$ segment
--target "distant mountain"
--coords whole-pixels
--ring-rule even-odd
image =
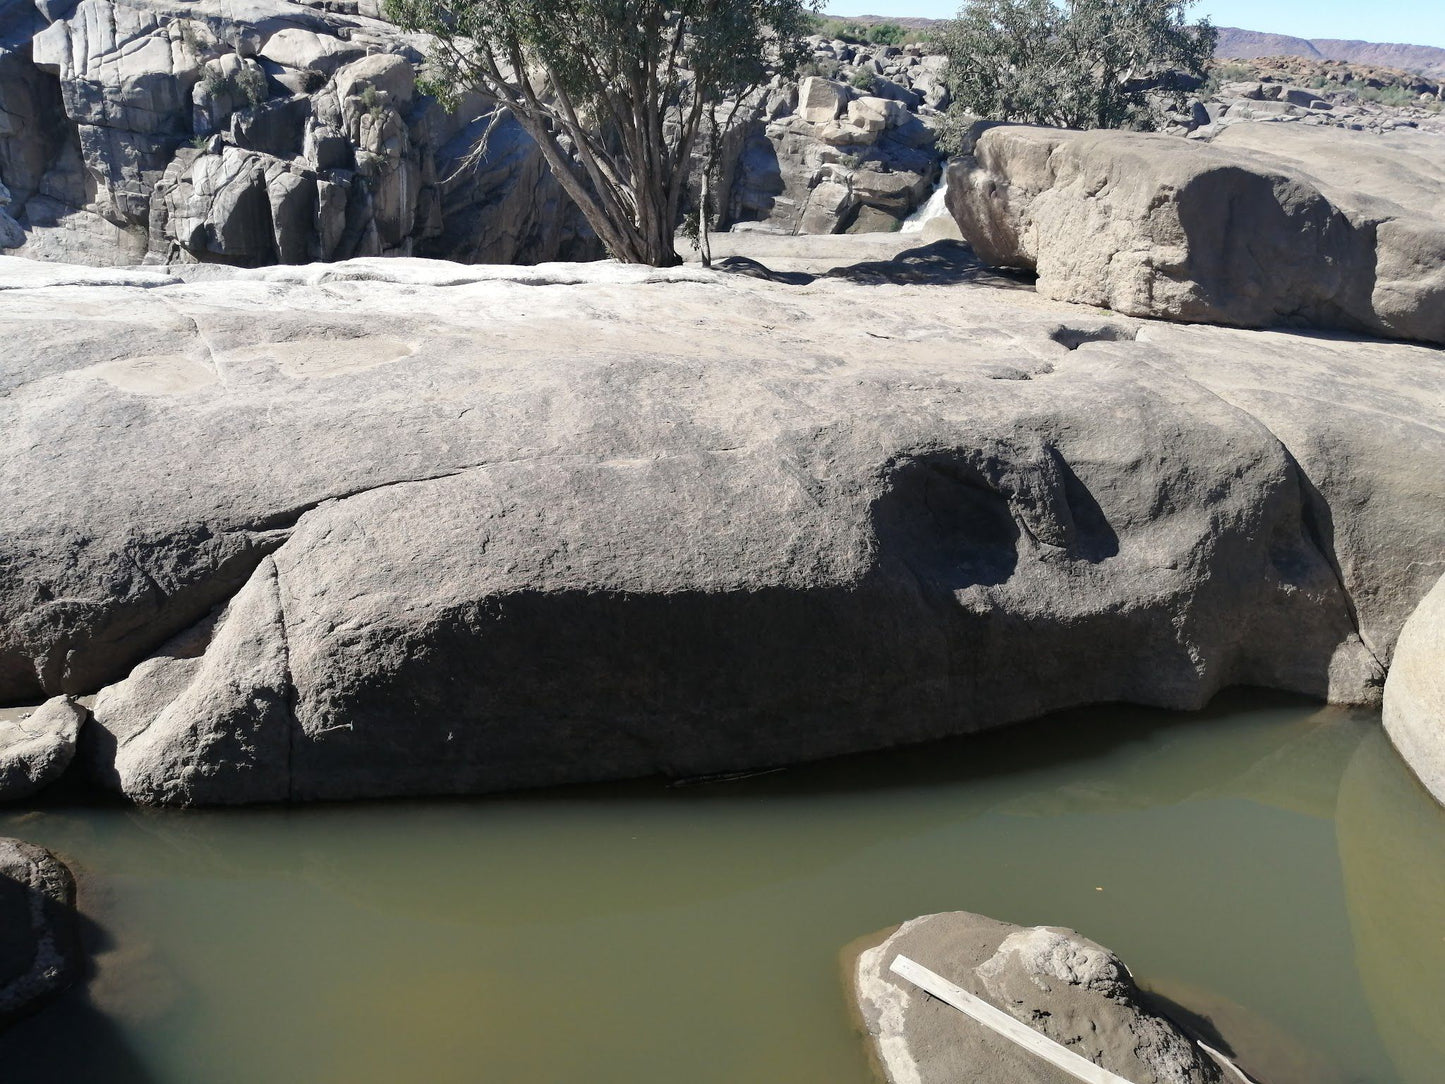
[[[1418,45],[1373,43],[1355,40],[1311,39],[1245,30],[1231,27],[1220,27],[1216,55],[1223,58],[1248,59],[1271,56],[1298,56],[1317,60],[1328,59],[1387,67],[1439,77],[1445,75],[1445,49]]]
[[[866,15],[861,16],[826,16],[829,20],[869,25],[881,23],[892,23],[910,30],[927,30],[947,20],[916,17],[909,17]]]

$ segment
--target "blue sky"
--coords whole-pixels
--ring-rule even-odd
[[[1377,4],[1351,0],[1199,0],[1190,13],[1196,17],[1208,16],[1217,24],[1292,35],[1307,38],[1337,38],[1428,45],[1445,47],[1445,0],[1392,0]],[[826,13],[837,15],[869,14],[947,18],[956,13],[959,0],[830,0]]]

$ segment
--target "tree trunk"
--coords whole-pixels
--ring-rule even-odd
[[[711,261],[708,214],[707,208],[709,195],[709,171],[705,162],[701,177],[699,209],[698,211],[699,250],[703,268],[711,268]]]

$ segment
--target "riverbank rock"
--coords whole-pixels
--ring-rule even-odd
[[[75,903],[75,882],[70,872],[49,850],[14,839],[0,839],[0,1026],[37,1007],[73,983],[82,971],[82,952]]]
[[[879,944],[861,951],[852,970],[853,992],[876,1057],[889,1084],[1053,1084],[1067,1078],[1060,1070],[890,971],[890,965],[901,954],[1095,1064],[1136,1084],[1215,1084],[1223,1079],[1220,1066],[1172,1022],[1148,1009],[1127,968],[1112,952],[1072,931],[1054,927],[1023,928],[963,911],[924,916],[904,923]]]
[[[16,718],[0,719],[0,802],[15,800],[30,796],[58,778],[69,765],[74,755],[80,727],[89,714],[70,697],[60,696],[51,699],[30,713]]]
[[[1385,688],[1383,718],[1390,740],[1431,794],[1445,805],[1445,579],[1441,579],[1404,625]]]
[[[1236,683],[1286,689],[1341,702],[1375,702],[1401,624],[1445,569],[1445,450],[1440,353],[1424,347],[1135,322],[1041,299],[1017,284],[977,285],[974,263],[930,286],[892,284],[876,260],[866,285],[839,274],[796,286],[685,267],[662,272],[603,263],[512,269],[395,259],[244,271],[199,268],[191,281],[0,261],[0,326],[16,357],[1,404],[0,695],[17,702],[100,690],[81,742],[110,784],[137,800],[191,803],[469,792],[653,774],[692,777],[970,732],[1078,704],[1119,701],[1193,709]]]
[[[1366,135],[1352,132],[1239,125],[1209,144],[1130,132],[1081,132],[1014,126],[993,127],[950,166],[948,204],[966,240],[991,264],[1037,270],[1040,294],[1139,316],[1247,327],[1287,326],[1338,329],[1438,344],[1445,341],[1445,141],[1422,135]]]

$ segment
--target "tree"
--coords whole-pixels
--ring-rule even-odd
[[[819,0],[594,0],[387,0],[387,15],[403,29],[431,36],[425,87],[448,103],[472,88],[504,105],[536,142],[563,189],[575,201],[612,256],[625,262],[667,266],[678,263],[674,240],[696,150],[709,159],[720,142],[705,134],[726,126],[741,103],[777,72],[792,73],[804,58],[802,39]]]
[[[970,0],[943,32],[943,46],[948,59],[946,77],[956,108],[992,119],[1075,128],[1155,128],[1160,117],[1149,93],[1180,93],[1179,73],[1201,79],[1218,34],[1207,19],[1188,25],[1184,16],[1191,0]]]

